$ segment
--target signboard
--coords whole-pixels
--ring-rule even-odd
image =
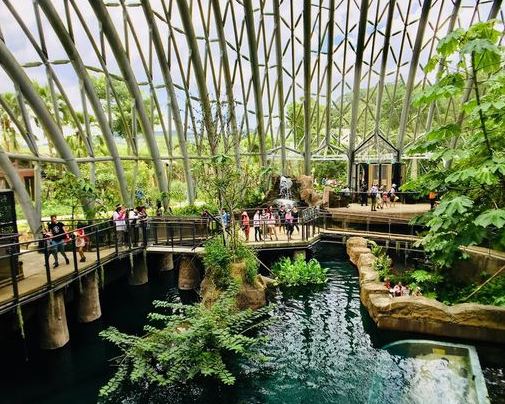
[[[10,190],[0,190],[0,237],[9,235],[18,234],[17,228],[16,217],[15,205],[14,192]]]

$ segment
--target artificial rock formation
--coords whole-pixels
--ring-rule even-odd
[[[302,200],[310,207],[315,206],[320,203],[321,199],[319,194],[314,190],[313,183],[313,176],[300,175],[297,179],[298,185],[299,183],[300,199]]]
[[[271,279],[258,274],[255,281],[252,285],[247,282],[245,278],[245,263],[241,262],[231,264],[231,275],[232,279],[239,282],[240,287],[237,296],[237,304],[239,309],[243,310],[249,308],[253,310],[256,310],[266,305],[267,301],[266,296],[266,290],[268,285],[274,283]],[[212,281],[211,277],[207,274],[204,278],[201,284],[202,301],[206,306],[210,306],[216,301],[222,291],[217,288]]]
[[[367,240],[360,237],[352,237],[347,240],[346,248],[351,262],[357,266],[359,272],[360,292],[361,301],[379,328],[410,332],[415,332],[435,335],[503,343],[505,342],[505,308],[473,303],[467,303],[448,306],[433,299],[412,296],[391,298],[385,284],[380,282],[378,274],[373,265],[375,257],[367,246]]]

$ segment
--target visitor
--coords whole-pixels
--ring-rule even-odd
[[[139,207],[135,207],[135,208],[129,210],[128,215],[128,220],[127,225],[130,228],[129,233],[131,235],[130,240],[130,242],[132,242],[134,246],[137,246],[139,236],[138,231],[138,223],[137,223]]]
[[[286,210],[285,205],[281,205],[281,206],[278,212],[279,222],[279,233],[280,235],[281,231],[284,231],[285,220]]]
[[[402,283],[400,282],[398,282],[393,289],[393,293],[394,297],[400,297],[402,294]]]
[[[360,188],[360,192],[361,206],[366,205],[364,206],[368,206],[367,189],[367,184],[363,179],[361,182]]]
[[[64,258],[66,264],[69,264],[69,260],[65,253],[65,240],[68,236],[63,223],[57,220],[57,215],[51,215],[51,221],[48,226],[49,232],[51,237],[50,244],[51,248],[51,252],[54,258],[53,268],[57,268],[59,266],[58,259],[58,252],[60,252]]]
[[[142,242],[146,245],[147,245],[148,237],[149,224],[148,219],[148,215],[147,211],[146,206],[141,206],[138,214],[139,220],[139,224],[142,231]]]
[[[383,186],[379,186],[378,188],[377,195],[377,208],[383,209],[383,202],[382,197],[384,190],[383,191]]]
[[[429,194],[430,210],[433,210],[435,206],[436,197],[436,193],[433,191],[432,190]]]
[[[392,289],[391,288],[391,286],[389,278],[385,278],[385,285],[388,290]]]
[[[275,235],[276,241],[278,241],[278,238],[276,230],[276,218],[271,206],[269,206],[267,210],[267,217],[268,233],[270,237],[270,240],[273,240],[271,235]]]
[[[229,222],[229,218],[227,213],[224,207],[223,209],[222,207],[221,212],[221,217],[220,217],[222,226],[223,228],[223,232],[228,226]]]
[[[257,209],[253,217],[253,222],[255,241],[257,241],[255,242],[262,241],[261,228],[261,215],[259,209]]]
[[[371,204],[371,211],[376,211],[377,199],[377,194],[378,190],[376,185],[374,184],[373,184],[370,190]]]
[[[157,217],[161,217],[163,212],[162,210],[162,206],[161,201],[157,201],[156,206],[156,215]]]
[[[423,296],[421,291],[420,287],[416,287],[416,288],[413,294],[415,296]]]
[[[75,246],[80,257],[80,262],[85,262],[86,258],[84,252],[84,247],[86,246],[87,242],[87,238],[85,234],[84,227],[85,227],[83,223],[82,222],[78,222],[76,232],[75,230],[73,234],[75,238]]]
[[[244,210],[241,216],[241,220],[242,230],[244,231],[245,237],[246,242],[249,241],[249,236],[250,228],[249,217],[247,211]]]
[[[342,192],[342,198],[344,205],[348,208],[350,207],[351,191],[348,185],[346,185],[341,192]]]
[[[392,186],[389,192],[390,206],[395,207],[397,198],[396,193],[396,188],[395,190],[396,184],[392,184]]]
[[[409,297],[411,294],[411,290],[409,285],[407,285],[403,288],[402,289],[402,296],[404,296]]]
[[[113,214],[112,219],[116,227],[116,234],[118,245],[123,245],[126,241],[125,235],[127,230],[126,221],[125,222],[126,216],[126,211],[125,207],[118,203],[115,210]]]
[[[268,216],[267,209],[262,209],[261,218],[261,229],[263,241],[265,241],[267,236],[268,236],[268,224],[267,226]]]
[[[388,194],[385,190],[385,186],[381,186],[381,189],[383,189],[382,194],[382,208],[385,207],[387,207],[388,199]]]
[[[291,240],[294,228],[293,221],[293,217],[291,211],[287,211],[285,215],[285,220],[286,232],[288,240],[289,241]]]
[[[296,207],[297,206],[293,206],[291,213],[293,220],[293,228],[296,228],[297,230],[298,235],[300,232],[298,224],[299,224],[299,213]]]

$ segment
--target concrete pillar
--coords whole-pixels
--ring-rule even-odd
[[[40,326],[41,330],[40,335],[40,340],[39,344],[42,349],[55,349],[63,347],[69,340],[69,333],[66,316],[65,306],[64,291],[60,290],[53,293],[53,299],[49,295],[46,299],[41,300],[40,317]]]
[[[179,265],[179,269],[178,288],[182,290],[190,290],[198,288],[200,284],[200,272],[195,264],[193,259],[188,257],[182,257]]]
[[[160,271],[169,271],[174,269],[173,255],[172,253],[168,253],[161,256]]]
[[[148,271],[146,262],[145,257],[141,257],[141,258],[134,260],[134,264],[129,274],[128,279],[128,283],[135,286],[144,284],[148,282]]]
[[[295,250],[293,254],[293,259],[295,259],[295,260],[300,256],[302,256],[305,261],[306,259],[306,250]]]
[[[99,296],[99,286],[96,271],[90,274],[81,278],[81,286],[79,295],[77,297],[78,317],[78,321],[82,323],[89,323],[101,317],[101,310]]]

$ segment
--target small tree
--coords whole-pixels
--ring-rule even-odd
[[[440,63],[444,66],[437,83],[423,91],[415,100],[416,105],[435,103],[445,99],[461,99],[466,91],[471,91],[469,100],[459,106],[462,119],[455,117],[453,121],[432,130],[410,148],[409,153],[430,153],[430,160],[437,164],[435,169],[402,187],[403,191],[416,190],[426,194],[431,191],[443,191],[443,196],[438,207],[414,221],[428,226],[428,231],[420,243],[439,267],[449,266],[457,259],[465,256],[460,246],[485,244],[501,249],[505,248],[505,71],[504,47],[497,45],[502,33],[494,28],[496,21],[476,23],[467,30],[457,29],[439,42],[436,55],[427,64],[426,71],[431,71]],[[458,62],[452,61],[453,56],[457,58]]]

